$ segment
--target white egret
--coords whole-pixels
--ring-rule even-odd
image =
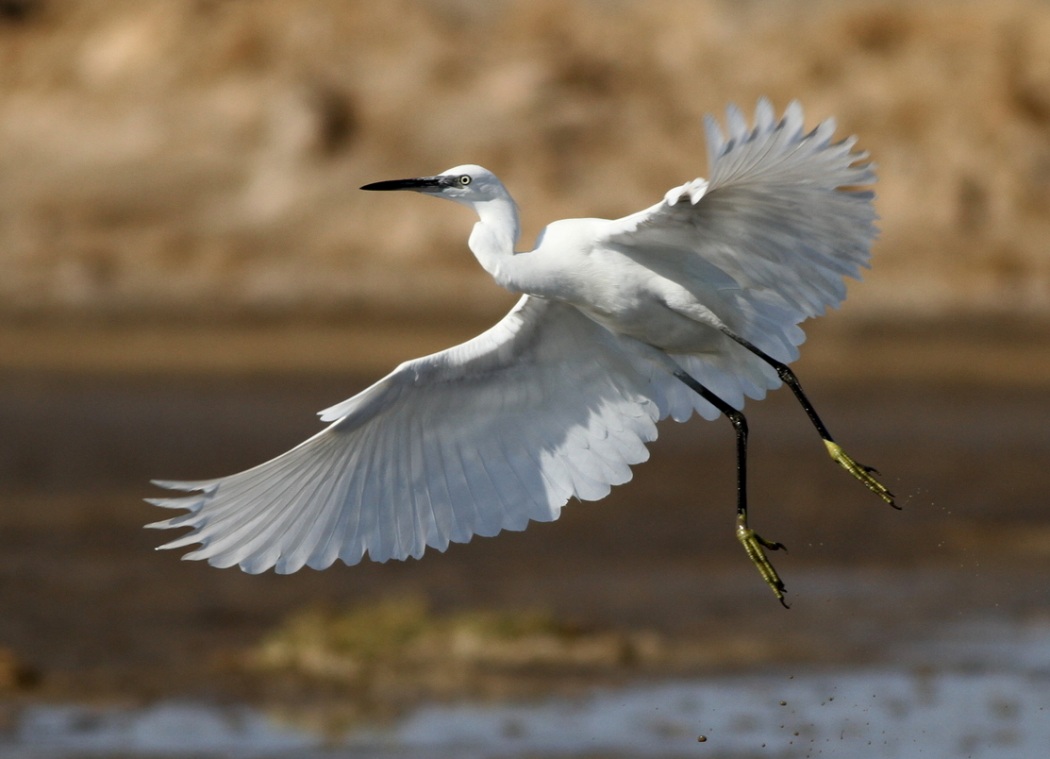
[[[523,296],[509,314],[487,331],[462,345],[405,363],[358,395],[319,413],[329,426],[297,447],[248,471],[202,482],[157,481],[157,485],[194,494],[150,502],[189,512],[148,526],[193,529],[160,548],[201,545],[183,557],[253,572],[326,568],[338,559],[352,566],[367,554],[374,561],[420,557],[427,546],[444,551],[450,543],[525,528],[529,520],[554,521],[570,497],[595,501],[632,477],[630,467],[645,460],[659,420],[726,416],[735,428],[737,455],[737,538],[782,604],[786,588],[764,552],[783,547],[756,534],[748,524],[746,488],[747,423],[741,410],[746,396],[757,399],[783,382],[793,391],[835,461],[891,506],[894,497],[870,468],[857,463],[833,440],[788,366],[805,336],[798,324],[845,299],[844,276],[858,277],[875,235],[871,167],[852,137],[832,143],[835,124],[830,118],[806,134],[801,106],[793,102],[779,121],[766,99],[759,101],[753,128],[733,105],[727,110],[728,138],[710,116],[705,120],[711,179],[695,179],[671,190],[654,206],[617,220],[573,219],[550,223],[530,251],[518,252],[518,208],[500,181],[483,167],[463,164],[433,176],[368,184],[365,190],[410,190],[464,204],[478,215],[468,247],[498,284]]]

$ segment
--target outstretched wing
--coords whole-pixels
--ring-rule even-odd
[[[778,122],[767,99],[758,102],[753,129],[734,105],[727,110],[728,139],[710,115],[705,121],[711,176],[671,189],[660,203],[614,222],[608,242],[651,251],[653,255],[695,257],[697,277],[709,277],[712,265],[738,284],[738,289],[728,291],[735,332],[787,362],[797,357],[796,347],[805,338],[796,324],[841,303],[846,294],[843,277],[859,277],[860,268],[868,265],[877,216],[872,206],[873,192],[860,189],[876,180],[866,153],[853,151],[855,137],[832,143],[836,123],[830,118],[805,134],[802,107],[793,101]]]
[[[306,565],[320,570],[338,559],[353,565],[367,555],[376,561],[420,556],[427,545],[442,551],[452,542],[524,528],[529,520],[552,521],[570,496],[595,501],[631,477],[629,466],[646,460],[664,402],[650,380],[657,369],[631,355],[616,337],[569,306],[525,296],[500,323],[471,341],[431,356],[407,362],[360,394],[321,413],[330,426],[292,450],[245,472],[205,482],[157,482],[165,488],[196,492],[186,497],[150,500],[156,505],[189,510],[185,514],[150,525],[157,528],[189,527],[193,530],[161,548],[201,545],[183,558],[204,559],[219,567],[236,565],[253,574],[275,566],[278,573],[291,573]]]

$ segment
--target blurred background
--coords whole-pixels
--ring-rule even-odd
[[[348,323],[349,314],[488,316],[507,302],[462,249],[469,218],[429,204],[357,194],[365,180],[435,172],[464,161],[495,167],[521,201],[528,237],[551,219],[583,215],[620,216],[706,169],[700,118],[734,101],[748,110],[764,94],[780,108],[800,98],[812,123],[834,114],[843,134],[857,133],[879,165],[883,232],[874,273],[852,296],[844,319],[934,317],[954,313],[1045,315],[1050,307],[1050,140],[1050,60],[1045,47],[1050,27],[1045,3],[729,2],[584,3],[441,0],[432,3],[258,2],[60,2],[9,0],[0,13],[3,205],[0,307],[6,324],[38,321],[227,322],[311,317]]]
[[[616,641],[608,658],[558,664],[580,683],[776,666],[852,666],[894,661],[895,644],[987,620],[1013,632],[1049,626],[1050,516],[1046,507],[1050,368],[1050,4],[1042,0],[988,2],[617,0],[393,0],[375,3],[310,0],[0,0],[0,737],[30,703],[71,701],[140,704],[171,698],[340,704],[358,717],[371,709],[389,713],[425,698],[554,692],[565,678],[536,667],[422,683],[403,673],[337,681],[259,667],[259,650],[311,614],[403,599],[410,618],[540,609],[552,635]],[[255,577],[188,564],[151,550],[162,538],[139,527],[160,517],[142,503],[150,478],[199,479],[233,472],[281,452],[318,428],[313,413],[363,388],[400,361],[466,339],[497,320],[515,300],[492,283],[466,249],[470,212],[413,197],[358,193],[361,184],[479,162],[500,175],[522,207],[526,243],[551,219],[580,216],[617,217],[652,204],[670,187],[708,172],[700,118],[736,102],[749,112],[764,94],[779,110],[799,98],[812,125],[830,116],[875,159],[881,235],[863,282],[852,282],[845,307],[810,325],[798,372],[832,431],[858,459],[878,466],[906,508],[892,513],[830,464],[795,403],[781,392],[751,407],[754,526],[793,549],[778,560],[796,608],[783,613],[749,566],[732,536],[732,438],[727,425],[696,423],[664,429],[651,462],[601,504],[571,504],[561,520],[403,564]]]

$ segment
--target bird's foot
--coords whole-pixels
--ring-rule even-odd
[[[901,508],[895,503],[895,495],[874,476],[880,473],[874,468],[859,463],[851,457],[836,443],[830,440],[824,440],[825,444],[831,457],[872,492],[896,510]]]
[[[738,517],[736,533],[737,538],[743,546],[748,556],[763,578],[773,591],[779,601],[785,608],[789,608],[784,597],[786,590],[784,584],[773,566],[767,557],[764,549],[773,550],[787,550],[783,544],[766,540],[748,526],[746,516],[742,515]]]

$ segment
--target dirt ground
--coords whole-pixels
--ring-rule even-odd
[[[650,461],[636,468],[636,478],[600,503],[570,504],[559,521],[429,554],[419,561],[255,577],[191,563],[152,550],[161,536],[140,527],[158,516],[139,498],[151,494],[150,477],[207,477],[245,467],[288,447],[316,428],[313,412],[361,387],[371,376],[338,371],[280,371],[262,354],[251,372],[205,371],[210,354],[202,349],[180,371],[72,371],[45,360],[0,371],[0,476],[0,650],[7,652],[7,686],[0,677],[0,698],[12,705],[28,700],[98,700],[136,703],[166,696],[279,702],[291,692],[320,699],[353,697],[347,690],[251,673],[235,663],[292,614],[310,607],[349,608],[387,598],[422,598],[437,614],[480,609],[541,609],[587,630],[655,633],[670,643],[699,642],[708,655],[646,667],[635,664],[576,671],[549,686],[656,675],[699,673],[791,662],[820,666],[876,661],[899,642],[972,618],[1045,619],[1050,612],[1050,512],[1047,508],[1050,401],[1046,334],[1002,328],[956,343],[944,329],[931,332],[874,328],[817,334],[798,369],[832,430],[860,460],[878,465],[905,508],[889,510],[830,463],[795,402],[783,391],[751,406],[753,522],[758,529],[790,547],[775,560],[788,585],[792,610],[782,610],[748,564],[732,535],[732,439],[727,424],[665,424]],[[33,342],[45,357],[49,340],[39,332]],[[953,357],[958,371],[945,371],[937,357]],[[267,342],[258,331],[240,345]]]

